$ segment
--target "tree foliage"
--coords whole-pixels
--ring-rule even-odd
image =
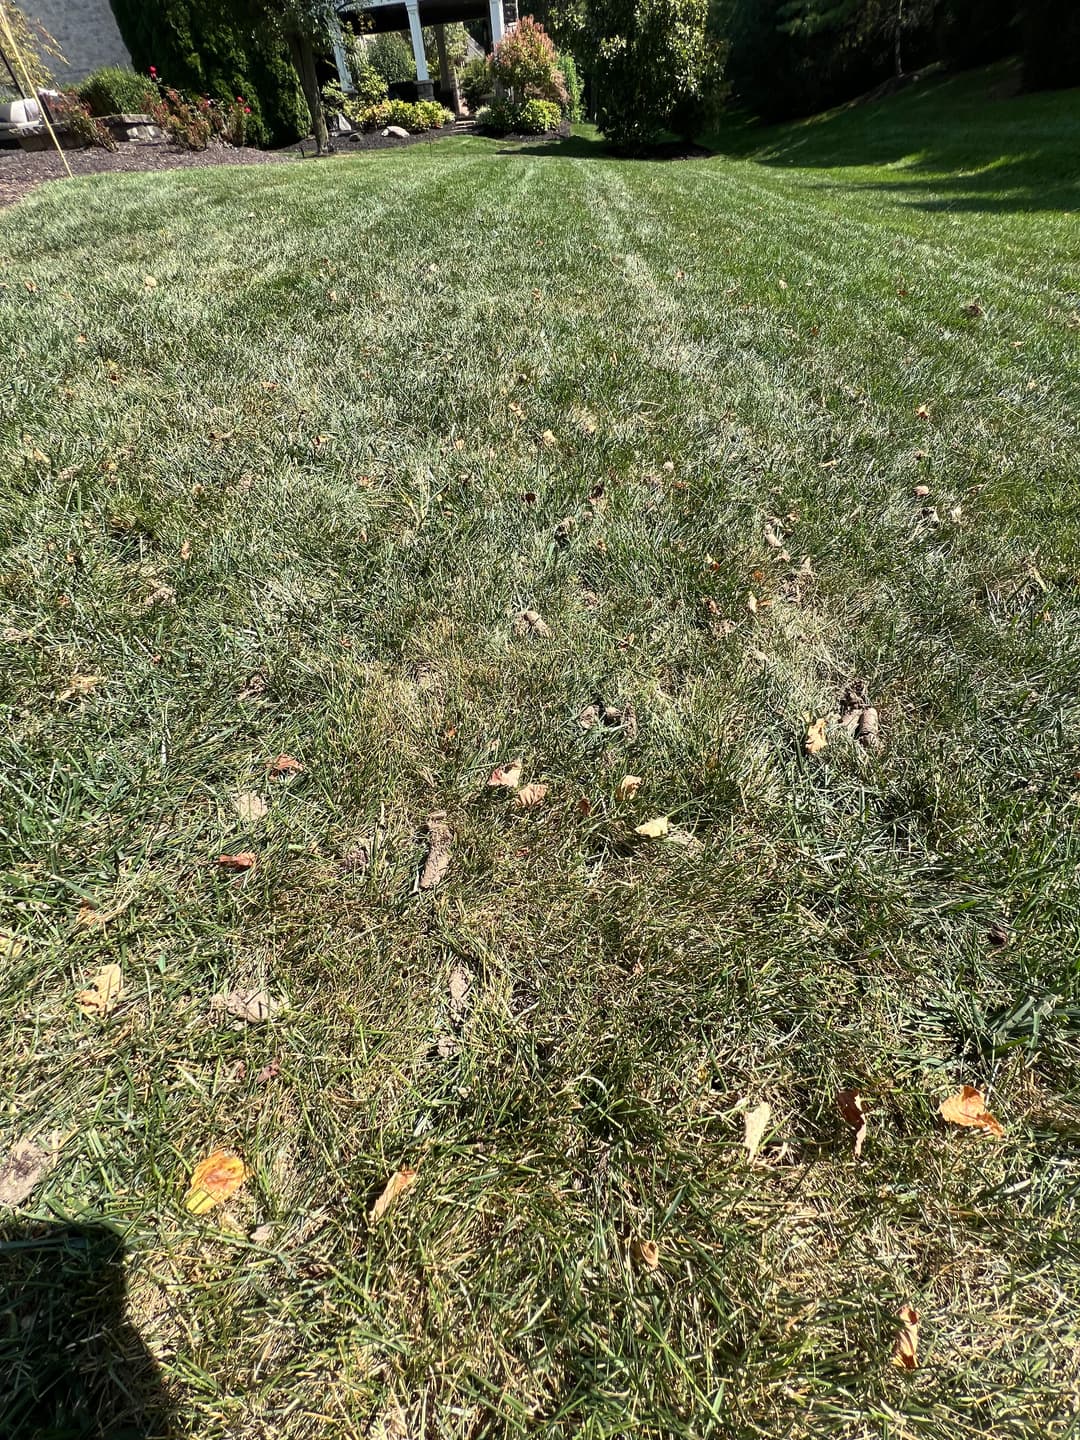
[[[255,143],[278,145],[289,144],[307,131],[308,121],[296,76],[280,42],[249,32],[243,24],[225,14],[219,0],[159,0],[151,6],[142,0],[111,0],[118,26],[136,69],[146,72],[152,64],[166,82],[192,94],[206,95],[228,105],[239,93],[251,104],[250,137]]]
[[[519,102],[534,98],[563,105],[568,101],[565,83],[559,69],[554,45],[542,26],[529,15],[518,22],[493,49],[490,65],[495,80],[505,86]]]
[[[703,125],[721,93],[725,46],[712,35],[709,0],[587,0],[584,39],[594,85],[594,103],[600,127],[616,147],[629,151],[640,150],[657,141],[668,129],[689,137]]]
[[[39,21],[29,21],[14,0],[0,0],[0,43],[13,65],[21,87],[29,90],[32,96],[37,90],[48,88],[53,82],[50,60],[63,65],[65,58],[55,40]],[[6,84],[6,72],[0,72]]]

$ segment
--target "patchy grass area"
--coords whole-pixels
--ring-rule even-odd
[[[61,1139],[57,1163],[24,1200],[21,1218],[104,1217],[127,1236],[129,1316],[160,1365],[181,1432],[203,1437],[418,1436],[1050,1436],[1071,1434],[1080,1368],[1078,869],[1080,593],[1078,95],[982,101],[964,175],[926,160],[926,133],[947,149],[972,108],[971,79],[849,117],[881,148],[855,170],[835,130],[792,129],[786,157],[619,163],[582,137],[547,149],[465,139],[321,164],[50,185],[0,218],[0,338],[10,362],[0,425],[3,756],[3,1141]],[[219,1147],[243,1157],[251,1176],[202,1219],[183,1209],[193,1165]],[[942,1124],[937,1105],[964,1082],[979,1086],[1006,1131],[1001,1141]],[[859,746],[833,718],[856,681],[880,714],[880,750]],[[286,1007],[252,1026],[211,1005],[233,987],[264,987]],[[106,1017],[82,1014],[75,997],[110,963],[121,966],[126,993]],[[437,888],[416,887],[437,810],[451,833],[450,865]],[[486,783],[493,766],[521,757],[523,779],[550,787],[534,809]],[[900,1305],[920,1311],[919,1369],[889,1363]],[[870,1130],[860,1159],[834,1097],[845,1086],[866,1096]],[[1052,194],[1028,184],[1029,144],[1003,167],[1001,135],[1035,135]],[[766,1100],[772,1111],[756,1161],[743,1150],[744,1112]],[[368,1213],[391,1174],[419,1172],[381,1220]],[[806,754],[807,728],[824,716],[825,749]],[[668,837],[635,834],[652,817],[670,817]],[[225,872],[216,857],[247,852],[254,866]],[[282,753],[303,771],[267,774]]]

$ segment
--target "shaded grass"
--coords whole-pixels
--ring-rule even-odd
[[[1075,216],[1003,208],[945,214],[878,177],[714,160],[647,165],[447,139],[438,148],[248,173],[192,173],[50,187],[4,217],[0,339],[24,361],[4,392],[2,565],[5,901],[23,953],[6,961],[4,1072],[11,1133],[71,1132],[31,1211],[100,1215],[130,1231],[132,1314],[175,1396],[180,1424],[199,1436],[393,1433],[399,1410],[415,1435],[1068,1435],[1076,1380],[1077,996],[1077,606]],[[820,760],[802,753],[807,719],[833,711],[852,678],[863,677],[882,715],[884,750],[868,757],[836,736]],[[236,1148],[254,1172],[226,1214],[198,1223],[179,1208],[190,1165],[217,1144]],[[1001,1145],[942,1130],[936,1103],[963,1081],[983,1086],[1008,1130]],[[233,984],[266,984],[291,1004],[272,1026],[235,1030],[209,1019],[210,996]],[[107,959],[123,964],[129,996],[106,1022],[80,1018],[73,993]],[[551,795],[527,815],[485,791],[491,765],[518,755]],[[439,890],[416,894],[425,816],[446,810],[455,858]],[[887,1364],[900,1303],[921,1309],[923,1369],[906,1377]],[[859,1165],[832,1098],[846,1084],[870,1096],[873,1130]],[[765,1098],[775,1113],[761,1164],[741,1158],[742,1109]],[[367,1225],[369,1201],[402,1164],[420,1177],[386,1222]],[[692,844],[638,842],[633,826],[663,813]],[[634,723],[581,729],[587,704],[634,710]],[[252,829],[236,817],[234,795],[254,788],[271,808]],[[293,781],[268,780],[265,761],[285,751],[306,764]],[[123,912],[100,931],[77,926],[80,901]],[[215,856],[256,849],[256,868],[226,880]],[[660,1243],[656,1273],[627,1258],[634,1238]],[[1064,168],[1076,98],[1057,97]],[[85,699],[59,699],[75,673],[102,677]],[[523,609],[542,612],[549,637],[519,634]],[[464,1015],[451,1006],[452,969],[470,978]],[[906,95],[879,114],[903,134]],[[633,801],[616,795],[624,773],[644,777]],[[1018,125],[1049,102],[1011,100]],[[373,856],[367,873],[343,863],[363,843]],[[1014,931],[1004,950],[988,942],[995,919]],[[935,128],[959,124],[944,91]]]

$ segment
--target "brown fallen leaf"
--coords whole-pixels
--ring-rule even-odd
[[[464,966],[456,965],[451,970],[448,983],[450,998],[450,1013],[452,1021],[459,1025],[465,1017],[470,1006],[470,994],[472,986],[472,976]]]
[[[643,782],[641,777],[627,774],[620,781],[617,787],[617,794],[620,799],[629,799],[636,795]]]
[[[970,318],[979,318],[984,314],[984,310],[978,299],[974,299],[963,306],[963,313]]]
[[[521,787],[516,796],[516,803],[521,808],[531,808],[539,805],[547,795],[550,787],[546,784],[533,782]]]
[[[661,838],[669,834],[670,828],[670,822],[669,817],[663,816],[650,819],[635,827],[635,833],[646,838]]]
[[[767,1102],[763,1101],[744,1114],[744,1135],[743,1144],[750,1160],[755,1159],[760,1149],[771,1120],[771,1105]]]
[[[913,492],[917,498],[927,498],[930,494],[930,486],[923,484],[919,484],[914,487]]]
[[[1011,938],[1011,930],[1005,922],[998,920],[992,923],[988,931],[988,937],[991,943],[997,946],[1004,946],[1008,944]],[[0,940],[0,953],[2,953],[2,940]]]
[[[112,1012],[120,1002],[124,994],[123,974],[119,964],[111,963],[104,966],[90,981],[88,988],[78,993],[75,1001],[84,1016],[105,1016]]]
[[[234,872],[240,872],[248,870],[256,864],[257,856],[252,852],[241,852],[234,854],[220,854],[217,861],[220,870]]]
[[[369,1220],[373,1223],[382,1218],[400,1195],[406,1191],[418,1179],[418,1170],[404,1167],[393,1174],[376,1200],[369,1215]]]
[[[438,885],[444,877],[449,866],[451,858],[451,832],[446,823],[445,812],[433,812],[426,822],[429,840],[428,854],[419,878],[419,889],[431,889]]]
[[[55,1161],[55,1154],[41,1148],[27,1139],[21,1139],[15,1144],[0,1168],[0,1205],[19,1206],[51,1169]]]
[[[549,429],[545,429],[542,433],[541,438],[541,443],[544,448],[556,448],[558,444],[557,436]]]
[[[865,1142],[867,1131],[867,1115],[864,1109],[862,1096],[855,1089],[840,1089],[836,1095],[836,1103],[844,1120],[855,1132],[853,1153],[856,1159],[860,1156]]]
[[[549,636],[551,632],[549,627],[539,612],[533,609],[527,609],[519,615],[518,626],[519,632],[523,634],[531,634],[541,638]]]
[[[593,802],[588,796],[582,796],[578,798],[577,806],[578,814],[583,818],[589,818],[593,812]],[[3,949],[0,949],[1,954]]]
[[[856,741],[868,749],[880,749],[879,718],[877,708],[868,705],[862,709],[856,728],[855,735]]]
[[[64,702],[90,694],[101,682],[101,677],[97,675],[75,675],[64,689],[58,693],[57,700]]]
[[[264,818],[268,812],[268,807],[265,801],[256,792],[246,791],[235,796],[233,802],[234,809],[238,817],[246,824],[253,824]]]
[[[923,403],[918,406],[915,411],[916,417],[925,420],[930,418],[930,412],[928,404]]]
[[[280,754],[267,763],[266,769],[269,775],[276,776],[303,772],[305,767],[300,761],[287,754]]]
[[[601,715],[600,708],[594,704],[589,704],[582,709],[578,716],[578,723],[583,729],[588,730],[595,728],[600,722]]]
[[[946,1098],[939,1106],[939,1112],[945,1121],[964,1127],[975,1128],[996,1138],[1004,1136],[1004,1126],[986,1109],[983,1097],[977,1089],[965,1084],[960,1092]]]
[[[649,1270],[656,1270],[660,1263],[660,1250],[657,1242],[650,1240],[634,1239],[631,1243],[631,1254],[633,1258]]]
[[[183,1204],[186,1210],[195,1215],[204,1215],[229,1198],[243,1183],[249,1174],[242,1160],[235,1155],[223,1150],[215,1150],[195,1167]]]
[[[213,997],[210,1003],[213,1011],[224,1012],[248,1024],[257,1024],[271,1018],[282,1007],[282,1002],[264,989],[241,989],[237,988]]]
[[[820,717],[809,725],[805,740],[805,747],[806,753],[813,755],[819,754],[827,747],[828,741],[827,735],[828,717]]]
[[[893,1364],[907,1370],[914,1370],[917,1366],[919,1312],[910,1305],[905,1304],[899,1308],[898,1317],[901,1323],[894,1342],[892,1358]]]
[[[185,562],[191,559],[192,547],[190,539],[185,539],[182,543],[179,552],[181,560]]]
[[[489,787],[500,788],[516,789],[520,783],[523,762],[518,758],[502,766],[496,767],[491,773],[487,782]]]

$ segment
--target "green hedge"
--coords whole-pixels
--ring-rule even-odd
[[[102,116],[123,113],[140,113],[146,110],[146,96],[155,94],[155,88],[147,76],[121,66],[105,66],[91,73],[77,88],[78,97],[89,107],[92,116]]]
[[[111,0],[113,12],[136,69],[145,73],[153,65],[162,81],[196,95],[205,95],[226,103],[241,94],[251,108],[250,143],[279,146],[290,143],[309,133],[310,121],[294,70],[286,54],[265,42],[250,38],[240,28],[225,21],[215,0],[158,0],[152,5],[145,0]]]

